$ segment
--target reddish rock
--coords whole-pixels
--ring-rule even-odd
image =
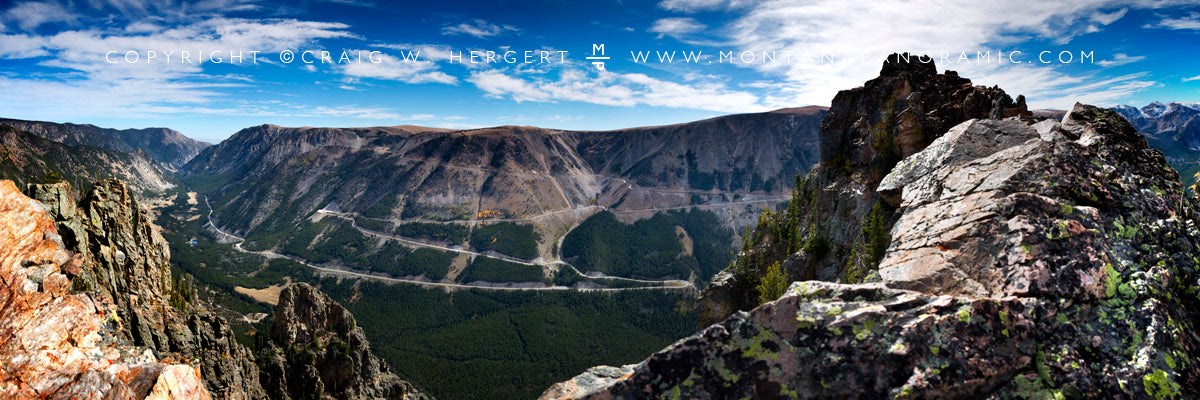
[[[143,398],[157,385],[199,389],[163,392],[161,398],[184,399],[210,399],[198,373],[163,375],[163,370],[173,368],[195,369],[186,365],[168,365],[156,361],[152,353],[127,346],[113,340],[114,334],[106,317],[115,313],[111,305],[95,301],[85,293],[73,293],[68,290],[69,281],[59,268],[73,263],[73,255],[66,250],[47,214],[47,207],[23,195],[11,181],[0,181],[0,294],[0,357],[0,392],[7,398],[105,398],[122,399]]]

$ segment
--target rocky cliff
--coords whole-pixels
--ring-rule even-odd
[[[179,168],[210,144],[191,139],[174,130],[163,128],[128,129],[122,130],[103,128],[88,124],[57,123],[38,121],[29,121],[13,119],[0,119],[0,125],[4,125],[70,146],[92,146],[125,153],[133,152],[138,149],[144,150],[150,158],[172,170]]]
[[[301,283],[285,288],[280,295],[268,347],[262,351],[263,384],[272,399],[300,399],[330,397],[340,399],[401,399],[406,400],[429,399],[389,370],[387,364],[370,352],[370,347],[362,330],[349,312],[326,295],[308,284]]]
[[[875,283],[841,284],[817,281],[797,282],[779,299],[731,317],[669,347],[596,388],[596,372],[558,386],[546,398],[988,398],[1190,398],[1200,386],[1200,339],[1194,330],[1200,319],[1200,262],[1200,217],[1195,202],[1184,194],[1176,173],[1133,127],[1114,112],[1078,104],[1061,121],[969,120],[940,135],[926,148],[904,159],[882,179],[878,190],[896,211]]]
[[[182,291],[171,276],[169,247],[129,189],[117,179],[100,181],[79,201],[68,183],[30,185],[29,191],[40,203],[21,196],[26,205],[36,210],[33,218],[46,233],[50,264],[38,263],[24,272],[32,281],[15,289],[35,290],[39,281],[46,291],[84,302],[37,313],[20,307],[4,307],[7,318],[23,323],[41,318],[50,322],[34,331],[15,330],[11,336],[33,342],[27,335],[74,334],[88,335],[99,329],[100,336],[88,343],[88,347],[111,347],[103,353],[115,362],[128,364],[137,373],[116,371],[118,382],[105,381],[111,388],[88,383],[83,388],[97,393],[139,398],[145,395],[161,372],[185,385],[190,376],[194,387],[181,386],[181,390],[192,390],[197,396],[210,394],[219,399],[250,399],[287,398],[288,392],[262,382],[307,382],[306,367],[313,367],[312,360],[260,359],[238,341],[226,320],[198,307],[194,295]],[[369,346],[358,327],[338,325],[346,333],[337,337],[351,352],[356,368],[349,368],[337,358],[317,360],[323,369],[336,365],[337,383],[357,382],[342,392],[324,392],[335,399],[396,398],[419,396],[412,386],[387,372],[387,367],[369,353]],[[310,287],[303,299],[279,305],[276,331],[343,332],[312,318],[314,306],[324,315],[334,313],[353,324],[353,316]],[[48,363],[45,359],[28,359],[20,347],[0,349],[0,356],[34,364],[41,375],[91,367],[60,356],[65,364]],[[186,360],[186,371],[152,363],[156,359]],[[92,312],[99,322],[77,329],[70,318],[93,318],[82,311]],[[57,389],[50,387],[37,388],[37,393],[49,393]],[[292,397],[307,398],[304,391],[292,391]],[[18,239],[0,238],[0,243],[20,243]],[[61,339],[79,343],[80,337]],[[24,390],[16,383],[12,390]],[[265,361],[263,370],[256,361]]]
[[[106,398],[117,399],[150,398],[206,399],[211,397],[202,382],[200,369],[192,365],[158,361],[159,357],[148,349],[128,345],[121,337],[121,311],[105,296],[99,296],[74,283],[73,278],[88,264],[68,250],[56,225],[49,217],[47,207],[21,194],[12,181],[0,181],[0,294],[0,372],[0,393],[6,398]]]
[[[68,184],[31,185],[29,192],[46,205],[66,248],[74,254],[80,266],[70,271],[73,289],[91,294],[100,301],[114,305],[115,335],[130,344],[147,348],[164,357],[192,360],[200,369],[210,392],[219,399],[261,399],[266,397],[258,382],[259,371],[250,352],[235,341],[233,332],[226,321],[207,312],[186,307],[188,299],[173,305],[168,302],[173,293],[169,248],[147,213],[119,180],[104,180],[96,183],[81,201],[76,201]]]
[[[903,54],[892,54],[884,63],[879,76],[860,87],[839,92],[820,126],[820,163],[805,175],[796,177],[792,200],[786,211],[774,217],[769,213],[762,215],[753,233],[744,239],[743,251],[731,267],[714,277],[699,304],[704,325],[720,321],[738,310],[747,310],[760,303],[755,285],[771,264],[780,263],[785,274],[792,280],[811,280],[861,282],[874,272],[887,245],[886,230],[895,219],[895,208],[881,201],[876,189],[883,178],[899,161],[923,149],[953,126],[972,118],[995,119],[1029,114],[1022,96],[1014,100],[1001,89],[975,86],[952,71],[938,75],[933,61]]]

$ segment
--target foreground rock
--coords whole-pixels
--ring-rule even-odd
[[[31,185],[30,190],[34,197],[47,205],[66,246],[79,259],[78,266],[70,272],[73,290],[92,293],[93,297],[115,305],[114,326],[118,337],[133,345],[144,346],[162,357],[191,360],[199,365],[210,393],[221,399],[266,399],[258,380],[259,372],[251,352],[236,342],[234,333],[227,321],[208,312],[190,309],[187,298],[174,305],[167,303],[173,294],[169,246],[125,184],[115,179],[98,181],[81,201],[76,201],[68,184]]]
[[[113,329],[119,318],[116,306],[103,298],[75,292],[68,274],[79,270],[84,261],[66,250],[56,227],[47,216],[47,207],[19,193],[12,181],[0,181],[0,287],[0,360],[0,398],[81,398],[138,399],[150,396],[154,398],[210,399],[197,368],[191,365],[158,362],[154,353],[147,349],[129,346],[119,339],[120,333]]]
[[[792,202],[785,213],[776,218],[761,218],[736,263],[713,278],[700,303],[702,322],[707,325],[722,320],[738,310],[748,310],[760,304],[755,288],[756,280],[772,263],[779,262],[792,280],[810,280],[863,282],[880,263],[887,226],[895,220],[893,208],[881,203],[876,187],[897,162],[923,149],[953,126],[970,119],[995,119],[1029,115],[1023,97],[1014,100],[1000,88],[975,86],[952,71],[938,75],[933,61],[903,54],[893,54],[887,58],[878,77],[867,82],[861,87],[839,92],[820,127],[820,163],[805,175],[796,179]],[[880,227],[871,231],[872,221]]]
[[[263,352],[263,384],[273,399],[303,399],[326,396],[341,399],[402,399],[406,400],[429,399],[389,370],[385,362],[372,354],[362,328],[357,326],[353,317],[350,313],[323,293],[304,282],[287,287],[281,292],[271,334],[272,342]]]
[[[1193,328],[1199,319],[1200,267],[1196,258],[1200,243],[1195,202],[1184,195],[1177,175],[1128,123],[1111,111],[1078,104],[1061,122],[970,121],[953,128],[922,151],[903,160],[882,182],[879,191],[896,202],[898,219],[890,232],[890,243],[879,267],[880,283],[849,285],[813,281],[797,283],[780,299],[721,322],[650,357],[625,378],[575,398],[992,398],[1184,398],[1196,396],[1200,381],[1200,339]]]

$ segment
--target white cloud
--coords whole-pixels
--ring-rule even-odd
[[[698,82],[688,85],[656,79],[643,74],[617,73],[606,71],[587,72],[573,69],[560,70],[557,80],[535,75],[525,78],[516,77],[499,70],[474,71],[466,80],[493,97],[508,98],[518,102],[546,102],[571,101],[613,106],[631,106],[640,105],[707,110],[725,112],[749,112],[770,110],[759,102],[759,97],[749,93],[730,89],[720,83]]]
[[[1105,60],[1097,61],[1096,64],[1105,67],[1118,66],[1140,61],[1146,58],[1145,56],[1129,56],[1123,53],[1115,53],[1112,60]]]
[[[1162,1],[1144,0],[1129,2],[1110,0],[1059,1],[1025,0],[986,2],[951,0],[874,1],[850,5],[836,0],[796,2],[787,0],[767,0],[757,3],[740,5],[746,10],[729,24],[710,30],[725,35],[738,50],[791,52],[795,59],[807,55],[818,60],[824,55],[868,55],[869,61],[851,62],[804,62],[755,64],[748,67],[783,80],[774,92],[764,97],[764,102],[775,105],[827,104],[839,90],[856,86],[878,74],[880,56],[899,51],[939,53],[944,50],[951,53],[984,51],[1013,50],[1016,45],[1037,38],[1061,44],[1070,42],[1075,35],[1099,29],[1120,19],[1131,9],[1150,9],[1175,5],[1186,1]],[[1066,75],[1056,72],[1059,67],[1039,65],[1035,68],[1017,68],[1010,65],[994,68],[970,68],[980,73],[962,75],[978,80],[993,81],[1006,89],[1020,76],[1006,71],[1050,71],[1031,75],[1047,79],[1065,79]],[[939,63],[939,67],[961,70],[969,67]],[[1110,62],[1134,62],[1131,57]],[[1132,90],[1125,87],[1116,90]]]
[[[1128,8],[1123,8],[1119,10],[1111,13],[1096,12],[1091,15],[1090,19],[1094,22],[1100,25],[1108,25],[1120,19],[1128,12]]]
[[[458,79],[438,70],[438,64],[428,61],[417,61],[405,60],[386,54],[379,54],[380,63],[368,62],[344,64],[340,67],[343,74],[350,77],[359,78],[371,78],[398,81],[411,84],[432,83],[456,84]]]
[[[238,74],[206,75],[202,65],[211,61],[201,55],[216,51],[227,60],[231,49],[258,50],[264,53],[313,46],[318,39],[352,37],[345,24],[284,19],[258,20],[222,18],[210,18],[154,32],[101,31],[96,29],[63,31],[52,35],[0,35],[0,58],[12,59],[46,57],[37,64],[48,68],[48,73],[36,76],[18,75],[0,79],[0,90],[9,93],[0,110],[3,114],[32,116],[60,114],[64,109],[79,117],[120,115],[129,118],[187,112],[204,114],[216,111],[202,105],[229,101],[227,89],[252,84]],[[107,63],[104,57],[110,49],[123,54],[129,50],[137,51],[141,60],[136,63]],[[181,62],[181,51],[189,51],[192,63]],[[156,59],[147,62],[147,51],[156,51]],[[234,115],[245,115],[243,110],[235,108],[227,111]],[[244,63],[249,65],[250,54],[244,53]],[[260,53],[260,62],[266,63],[266,56]],[[169,63],[166,52],[172,53]]]
[[[20,59],[45,56],[51,54],[43,48],[47,43],[43,38],[24,34],[10,35],[0,34],[0,58],[15,59]]]
[[[1025,94],[1030,109],[1065,109],[1077,102],[1102,106],[1116,105],[1121,100],[1144,89],[1160,85],[1157,81],[1149,80],[1150,72],[1140,72],[1111,77],[1101,76],[1095,73],[1076,76],[1063,73],[1054,69],[1029,65],[982,65],[974,64],[960,70],[963,76],[971,77],[974,84],[989,86],[998,85],[1014,97],[1019,94]]]
[[[661,8],[668,10],[680,12],[690,13],[702,11],[713,11],[728,8],[736,8],[744,5],[748,2],[740,0],[663,0],[657,5]]]
[[[44,2],[24,2],[16,5],[4,13],[4,18],[15,23],[20,28],[27,31],[31,31],[44,24],[60,22],[72,23],[79,19],[77,15],[64,9],[62,6],[56,3]]]
[[[566,116],[556,114],[543,118],[548,121],[559,122],[566,122],[578,120],[581,120],[585,117],[581,115]]]
[[[1149,25],[1146,27],[1156,27],[1177,30],[1200,30],[1200,13],[1193,12],[1186,17],[1165,17],[1155,25]]]
[[[460,35],[458,34],[473,36],[478,38],[485,39],[499,35],[508,32],[516,32],[520,29],[509,25],[499,25],[491,23],[481,19],[475,19],[469,22],[465,22],[455,25],[448,25],[443,27],[442,32],[445,35]]]
[[[687,35],[703,31],[708,27],[692,18],[682,17],[674,17],[656,20],[652,27],[647,30],[652,33],[658,33],[660,38],[668,36],[678,39]]]
[[[1188,78],[1184,78],[1183,81],[1186,82],[1198,80],[1200,80],[1200,75],[1199,75],[1192,77]]]
[[[101,13],[116,14],[130,21],[152,20],[176,22],[181,21],[193,21],[197,19],[233,12],[249,11],[262,9],[258,0],[208,0],[179,2],[167,0],[88,0],[84,3],[96,12]]]

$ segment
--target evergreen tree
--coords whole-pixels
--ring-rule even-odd
[[[756,288],[759,293],[759,300],[760,304],[776,300],[783,295],[786,290],[789,283],[786,275],[782,270],[779,262],[775,262],[769,267]]]

